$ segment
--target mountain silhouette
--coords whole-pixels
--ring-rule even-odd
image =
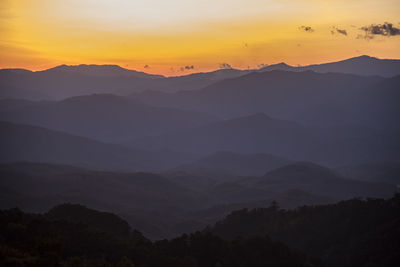
[[[385,77],[390,77],[395,76],[400,74],[400,60],[394,59],[380,59],[364,55],[363,56],[355,57],[340,61],[335,62],[294,67],[283,63],[272,65],[267,66],[260,69],[260,71],[282,70],[291,71],[302,71],[311,70],[316,72],[325,73],[345,73],[352,74],[369,76],[370,75],[375,75]]]
[[[322,73],[335,72],[368,76],[375,75],[385,77],[400,75],[400,60],[380,59],[367,56],[361,56],[336,62],[298,67],[289,66],[285,63],[270,65],[260,69],[246,70],[224,69],[208,72],[171,77],[165,77],[126,69],[116,65],[78,65],[72,66],[62,65],[46,70],[33,72],[21,69],[0,69],[0,98],[23,98],[33,100],[49,100],[60,99],[80,95],[98,93],[108,93],[124,95],[140,92],[151,91],[170,92],[198,90],[208,86],[216,82],[242,76],[252,72],[262,72],[274,70],[294,71],[296,72],[310,70]]]
[[[29,102],[6,100],[0,100],[1,120],[9,121],[26,124],[36,125],[77,135],[109,142],[122,143],[127,140],[136,137],[160,134],[185,128],[198,126],[217,120],[212,116],[204,113],[180,110],[172,108],[152,107],[133,100],[128,98],[106,94],[91,95],[72,97],[61,101]]]
[[[146,78],[162,78],[165,76],[159,75],[147,74],[147,73],[135,71],[136,70],[129,70],[121,67],[117,65],[90,65],[82,64],[80,65],[61,65],[45,70],[36,72],[39,74],[52,74],[63,73],[83,75],[87,75],[107,77],[125,77]]]
[[[387,79],[375,76],[359,76],[350,74],[330,73],[317,73],[312,71],[292,72],[275,70],[266,72],[247,74],[236,78],[220,81],[200,90],[188,92],[179,92],[174,94],[154,93],[145,93],[133,95],[134,98],[149,104],[202,111],[206,111],[217,116],[231,118],[262,112],[273,117],[290,120],[316,124],[324,126],[335,124],[350,124],[363,125],[375,128],[395,127],[394,119],[398,114],[398,106],[393,102],[398,96],[399,76]]]
[[[268,172],[263,176],[259,178],[244,180],[242,182],[250,183],[252,187],[270,190],[276,192],[284,192],[293,189],[301,190],[313,194],[318,194],[322,192],[326,196],[333,197],[337,199],[344,198],[350,198],[355,195],[363,196],[367,195],[376,194],[375,197],[382,197],[392,194],[390,193],[393,189],[393,186],[383,184],[371,184],[362,182],[355,180],[346,179],[329,169],[313,163],[305,162],[300,162],[298,163],[290,164]]]
[[[1,144],[0,161],[4,162],[27,161],[73,165],[90,168],[104,170],[156,170],[172,168],[192,158],[187,154],[175,153],[171,151],[154,151],[150,152],[143,150],[137,150],[118,145],[105,143],[86,138],[44,128],[36,126],[17,124],[2,121],[0,124],[0,140]]]
[[[258,175],[263,174],[270,170],[280,167],[289,163],[291,160],[267,154],[243,154],[226,151],[219,151],[202,158],[194,162],[182,165],[174,169],[176,171],[182,171],[194,174],[220,174],[243,175]]]
[[[299,124],[289,121],[274,119],[261,113],[248,116],[212,123],[202,126],[177,132],[156,136],[140,138],[132,141],[132,146],[141,148],[146,147],[152,149],[175,149],[180,151],[204,153],[208,154],[217,151],[230,151],[240,153],[270,153],[274,155],[284,155],[290,158],[295,158],[299,155],[297,151],[303,151],[313,144],[318,143],[318,138],[305,127]]]

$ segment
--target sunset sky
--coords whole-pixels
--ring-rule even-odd
[[[180,75],[188,73],[218,69],[223,62],[235,68],[255,68],[261,64],[271,64],[283,61],[293,65],[301,65],[334,61],[365,54],[381,58],[400,58],[400,0],[253,0],[40,0],[0,0],[0,68],[25,68],[33,70],[39,70],[62,64],[117,64],[125,68],[166,75]],[[194,66],[189,70],[183,69],[186,66]]]

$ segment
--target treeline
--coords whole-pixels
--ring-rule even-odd
[[[305,206],[290,210],[279,209],[276,203],[267,208],[259,208],[250,210],[244,209],[233,212],[208,230],[228,240],[234,239],[238,236],[263,236],[267,235],[273,240],[282,242],[290,247],[299,249],[308,255],[320,258],[327,264],[331,266],[368,266],[381,267],[398,266],[400,259],[400,194],[396,194],[393,198],[387,200],[381,199],[369,199],[365,200],[355,199],[344,201],[335,204],[315,206]]]
[[[259,266],[324,266],[317,260],[312,259],[297,251],[289,248],[282,243],[273,241],[265,236],[238,238],[228,241],[208,231],[198,232],[188,235],[183,235],[175,239],[152,242],[144,237],[138,232],[130,229],[126,232],[125,223],[112,214],[94,211],[79,205],[63,204],[42,215],[24,213],[17,209],[0,211],[0,266],[77,266],[121,266],[166,267],[170,266],[179,267],[203,267],[226,266],[238,267]]]
[[[94,266],[191,267],[214,267],[225,266],[229,267],[274,266],[333,266],[386,267],[397,266],[400,261],[400,194],[396,194],[392,199],[353,199],[329,205],[305,206],[290,210],[281,210],[275,202],[270,207],[250,210],[244,209],[233,212],[224,219],[213,226],[191,234],[185,234],[172,240],[151,241],[129,226],[125,221],[114,214],[92,210],[80,205],[64,204],[56,207],[44,214],[28,214],[16,209],[0,211],[0,266],[83,266],[87,267]]]

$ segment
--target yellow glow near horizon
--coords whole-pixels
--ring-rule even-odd
[[[318,63],[338,60],[363,54],[384,58],[400,58],[400,36],[377,36],[370,40],[356,37],[363,33],[359,27],[387,22],[393,23],[394,27],[400,28],[400,7],[397,0],[327,0],[323,1],[311,0],[204,0],[200,1],[188,0],[145,0],[0,0],[0,68],[18,67],[38,70],[61,64],[117,64],[130,69],[168,75],[181,75],[190,72],[179,70],[185,65],[194,65],[194,72],[217,69],[220,63],[227,63],[237,68],[253,68],[260,64],[270,64],[284,61],[292,65]],[[337,33],[331,34],[332,26],[347,30],[347,35]],[[309,32],[299,29],[300,26],[310,26],[315,31]]]

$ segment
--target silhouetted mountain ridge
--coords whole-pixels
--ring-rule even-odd
[[[374,75],[385,77],[391,77],[400,74],[400,60],[396,59],[379,59],[375,57],[371,57],[366,55],[360,56],[347,59],[335,62],[308,65],[304,66],[298,66],[296,67],[288,65],[285,63],[281,63],[264,67],[259,70],[262,71],[281,70],[296,71],[300,71],[311,70],[316,72],[327,73],[331,72],[334,73],[345,73],[361,75],[367,76]]]
[[[0,109],[4,109],[0,116],[0,120],[10,121],[20,123],[36,125],[77,135],[104,141],[108,142],[121,143],[134,137],[154,135],[202,125],[217,120],[215,117],[205,113],[169,108],[155,107],[144,104],[137,100],[110,94],[96,94],[92,95],[77,96],[58,101],[35,102],[30,105],[25,105],[19,104],[18,107],[7,109],[2,105],[10,107],[10,100],[0,100]]]

